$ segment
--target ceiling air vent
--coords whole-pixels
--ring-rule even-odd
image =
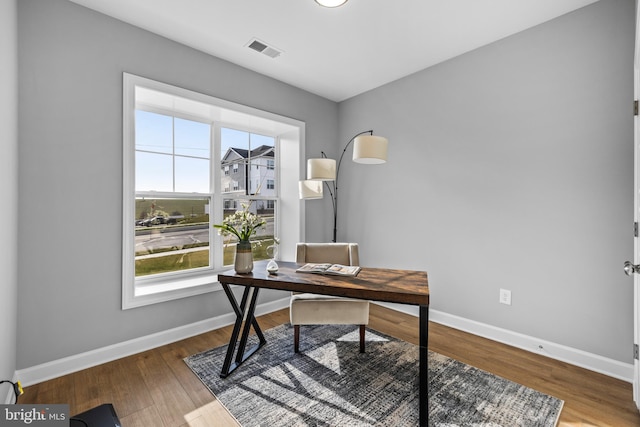
[[[283,52],[262,42],[256,39],[252,39],[246,46],[254,50],[272,58],[276,58]]]

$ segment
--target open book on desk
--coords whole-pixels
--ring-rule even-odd
[[[361,268],[358,266],[349,266],[337,264],[325,263],[308,263],[303,266],[297,269],[296,271],[302,273],[308,273],[325,274],[346,276],[350,276],[354,277],[360,272]]]

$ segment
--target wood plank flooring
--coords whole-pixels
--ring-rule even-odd
[[[182,360],[186,356],[228,343],[232,327],[226,327],[194,337],[25,388],[25,394],[19,398],[19,403],[69,403],[71,414],[79,413],[103,403],[112,403],[124,427],[183,427],[240,426],[235,420],[195,376]],[[559,423],[560,427],[640,426],[640,415],[633,401],[631,384],[561,362],[481,338],[431,322],[429,333],[429,346],[432,350],[562,399],[565,403]],[[372,304],[369,327],[412,343],[418,344],[418,319]],[[264,330],[288,322],[288,310],[284,309],[261,317],[259,321]]]

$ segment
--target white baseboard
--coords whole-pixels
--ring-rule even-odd
[[[20,380],[24,387],[94,366],[174,342],[232,324],[235,320],[235,314],[224,315],[165,331],[97,349],[16,371],[13,381]],[[633,379],[633,364],[628,364],[583,351],[478,322],[430,309],[429,320],[486,338],[581,367],[631,383]],[[288,307],[289,297],[256,306],[256,314],[261,315]],[[380,305],[418,317],[417,307],[398,304],[378,303]],[[6,399],[13,399],[10,394]]]
[[[230,313],[224,315],[208,319],[187,325],[134,339],[45,363],[16,371],[16,376],[25,387],[64,375],[158,347],[235,323],[235,315]],[[256,308],[256,316],[276,311],[289,306],[289,296],[282,299],[263,304],[259,304]]]
[[[435,310],[429,309],[429,320],[447,326],[518,348],[534,353],[539,354],[615,378],[631,383],[633,382],[634,368],[633,364],[629,364],[573,348],[482,323]],[[418,317],[418,307],[397,304],[383,303],[377,304]]]

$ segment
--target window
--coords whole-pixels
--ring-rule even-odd
[[[294,259],[295,243],[302,240],[302,207],[296,193],[301,168],[303,124],[298,121],[124,73],[123,152],[124,156],[123,197],[123,309],[219,290],[216,272],[232,266],[236,243],[219,235],[211,225],[221,222],[224,217],[247,205],[251,211],[266,219],[267,225],[254,239],[264,244],[254,246],[255,259],[267,258],[265,250],[275,237],[279,237],[281,258]],[[284,158],[288,166],[284,171],[278,168]]]
[[[275,208],[278,198],[275,182],[275,168],[270,170],[266,166],[269,159],[275,163],[276,151],[276,138],[238,129],[221,127],[221,163],[224,167],[229,163],[233,164],[233,172],[243,178],[233,182],[233,191],[225,191],[222,196],[225,204],[224,216],[230,215],[245,205],[253,213],[258,215],[266,220],[266,227],[258,231],[254,241],[260,242],[254,249],[254,259],[263,259],[267,257],[265,251],[268,246],[272,244],[277,222]],[[232,264],[234,255],[235,240],[227,240],[223,242],[224,252],[224,264]],[[224,189],[228,187],[228,176],[221,175]],[[267,209],[267,204],[273,207]]]
[[[212,123],[177,117],[175,112],[151,112],[153,107],[140,105],[135,112],[135,277],[139,278],[211,266],[210,247],[210,221],[209,208],[212,202],[212,194],[210,190]]]

